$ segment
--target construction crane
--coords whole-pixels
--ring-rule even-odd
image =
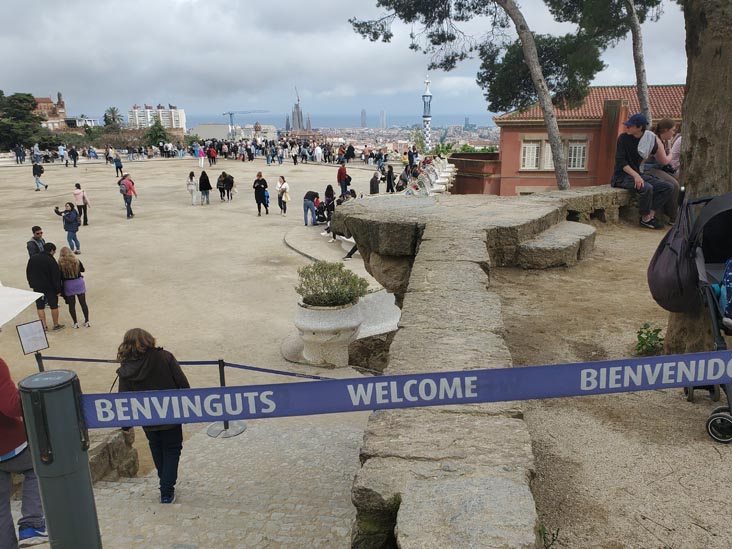
[[[267,113],[270,111],[264,110],[249,110],[247,111],[229,111],[222,113],[223,117],[228,115],[230,120],[229,125],[229,134],[230,138],[233,138],[234,130],[234,115],[237,114],[243,115],[246,114],[254,114]]]

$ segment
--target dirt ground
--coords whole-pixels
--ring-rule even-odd
[[[526,402],[525,415],[532,437],[538,472],[533,485],[541,525],[557,535],[553,547],[651,548],[732,547],[732,529],[716,517],[726,517],[731,513],[732,448],[714,442],[705,432],[705,422],[714,404],[703,392],[693,404],[685,401],[679,389]],[[646,266],[663,234],[627,225],[599,227],[596,250],[589,259],[572,268],[541,271],[497,269],[492,272],[491,284],[502,296],[507,338],[516,366],[615,359],[632,356],[637,330],[647,321],[665,329],[668,315],[651,299],[646,282]]]

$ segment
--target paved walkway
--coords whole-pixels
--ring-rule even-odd
[[[181,360],[208,360],[222,357],[231,362],[334,377],[358,377],[352,369],[329,370],[288,363],[280,356],[279,343],[294,330],[296,268],[311,261],[284,244],[286,234],[290,244],[322,259],[339,260],[346,252],[320,235],[319,228],[302,226],[301,194],[311,189],[321,192],[337,173],[333,166],[268,166],[262,161],[247,163],[221,160],[214,169],[205,167],[213,181],[222,169],[235,175],[239,192],[232,203],[222,203],[213,195],[210,206],[191,206],[184,182],[190,169],[200,173],[194,159],[124,162],[140,193],[133,220],[126,221],[113,170],[102,162],[81,164],[77,169],[48,165],[44,179],[50,189],[35,193],[29,165],[1,167],[0,199],[8,211],[0,230],[1,240],[13,243],[0,267],[0,280],[7,286],[25,288],[26,242],[33,224],[43,225],[46,239],[65,246],[65,235],[52,207],[69,200],[76,180],[90,192],[90,225],[80,231],[93,328],[72,330],[65,306],[60,314],[68,329],[50,335],[49,355],[112,358],[125,330],[137,325],[147,329]],[[348,547],[354,511],[349,490],[359,465],[358,454],[368,413],[333,415],[251,421],[246,432],[232,439],[210,439],[203,425],[187,425],[176,502],[167,508],[159,505],[155,472],[137,479],[100,483],[94,488],[104,548]],[[273,188],[278,174],[286,175],[293,199],[288,217],[279,216],[275,200],[269,214],[257,218],[251,183],[257,170],[262,170]],[[33,357],[23,357],[12,325],[35,319],[32,306],[0,332],[0,349],[16,381],[35,371]],[[50,367],[75,369],[86,393],[107,392],[114,378],[114,364],[55,363]],[[228,385],[292,382],[298,379],[232,369],[227,375]],[[216,368],[185,367],[193,387],[218,385]],[[351,167],[357,192],[367,189],[371,171]],[[143,433],[138,429],[138,449],[149,462]],[[347,265],[363,275],[363,265],[356,257]]]

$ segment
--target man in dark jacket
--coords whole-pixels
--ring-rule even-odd
[[[43,173],[44,173],[44,169],[42,165],[38,162],[34,162],[32,167],[32,171],[35,181],[36,188],[35,191],[40,191],[40,187],[43,186],[46,190],[48,187],[48,185],[42,182],[40,178]]]
[[[26,436],[23,420],[18,389],[11,377],[7,364],[0,357],[0,548],[18,547],[18,537],[22,548],[48,542],[37,478],[33,468],[31,453]],[[10,506],[12,487],[11,474],[22,474],[23,478],[21,517],[18,521],[19,536],[16,538]]]
[[[42,228],[39,226],[33,226],[32,229],[33,237],[27,243],[27,250],[30,257],[37,254],[42,253],[44,249],[45,241],[42,236],[43,234]]]
[[[59,267],[54,257],[56,246],[52,243],[45,243],[43,252],[30,257],[26,270],[26,274],[29,285],[33,290],[44,295],[36,301],[37,313],[45,329],[47,329],[47,324],[45,310],[47,303],[51,310],[54,332],[62,329],[66,326],[59,324],[58,297],[62,291],[62,281]]]

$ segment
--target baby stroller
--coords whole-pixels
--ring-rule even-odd
[[[723,335],[732,335],[731,331],[723,325],[724,305],[720,303],[720,296],[727,297],[721,284],[727,260],[732,257],[732,193],[712,197],[689,200],[684,198],[684,189],[680,194],[683,201],[679,209],[676,224],[662,241],[649,267],[648,274],[650,288],[654,298],[663,307],[673,312],[690,312],[702,305],[709,311],[715,351],[728,349]],[[730,404],[732,384],[723,384],[722,388],[727,396],[728,405],[715,408],[706,423],[707,432],[717,442],[732,443],[732,408]],[[670,262],[662,259],[664,253],[671,257],[675,254],[676,258],[673,266],[677,295],[669,301],[668,279],[662,284],[658,270],[671,268]],[[693,401],[695,390],[708,390],[712,401],[720,400],[720,385],[684,388],[684,392],[688,401]]]

